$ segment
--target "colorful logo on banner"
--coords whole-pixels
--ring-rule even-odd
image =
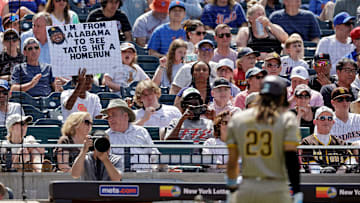
[[[100,185],[99,188],[99,196],[139,196],[139,186],[137,185]]]
[[[316,187],[316,198],[335,198],[337,196],[337,192],[336,188],[332,187]]]
[[[180,187],[176,186],[161,185],[160,188],[160,197],[177,197],[181,195],[181,191]]]

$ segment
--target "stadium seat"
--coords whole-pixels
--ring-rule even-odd
[[[69,0],[70,9],[76,13],[77,13],[80,22],[85,22],[89,13],[93,10],[100,7],[100,3],[96,3],[96,4],[90,7],[84,6],[86,7],[81,8],[76,5],[81,1],[77,0]]]
[[[138,83],[138,81],[134,81],[127,87],[121,87],[121,91],[120,89],[122,97],[124,100],[127,97],[133,97],[135,94],[135,90]]]
[[[41,118],[37,120],[36,120],[33,125],[35,126],[44,125],[56,125],[61,127],[62,125],[62,121],[60,120],[48,118]]]
[[[159,150],[162,154],[181,155],[188,155],[192,154],[194,150],[191,148],[158,148]],[[184,145],[193,144],[193,141],[191,140],[156,140],[155,139],[154,144],[169,145]]]
[[[239,30],[239,28],[231,28],[231,34],[233,35],[237,35],[237,34]]]
[[[321,37],[324,37],[329,36],[335,34],[335,31],[331,29],[323,29],[319,30],[321,31]]]
[[[169,88],[170,87],[161,87],[161,94],[169,94],[169,90],[170,92]]]
[[[106,108],[110,100],[118,98],[119,98],[121,97],[117,94],[109,92],[100,92],[96,94],[99,96],[102,107],[102,108]]]
[[[153,141],[154,140],[160,140],[159,127],[145,127],[145,128],[148,132],[150,135]]]
[[[300,127],[301,138],[303,139],[304,138],[310,135],[310,128],[308,127]]]
[[[52,92],[48,97],[44,97],[41,99],[42,103],[41,108],[42,110],[51,109],[55,109],[59,107],[60,105],[60,97],[61,93],[59,92]]]
[[[304,56],[309,58],[313,58],[315,54],[316,50],[315,48],[305,48],[304,51]]]
[[[137,61],[139,66],[141,67],[150,78],[152,78],[155,73],[156,70],[160,63],[159,64],[159,59],[157,57],[148,55],[138,55]]]
[[[148,49],[146,48],[141,47],[141,46],[134,42],[129,42],[132,43],[134,45],[137,52],[137,55],[148,55],[149,53]]]
[[[94,119],[93,121],[93,125],[108,125],[108,121],[104,119]]]
[[[27,135],[31,135],[35,137],[36,140],[41,140],[41,144],[47,144],[49,139],[59,139],[61,136],[61,129],[59,126],[55,125],[43,125],[39,126],[29,126],[27,131]]]
[[[24,111],[25,115],[31,115],[33,118],[33,122],[35,122],[37,120],[41,118],[46,118],[50,117],[48,115],[48,111],[41,112],[39,109],[31,105],[25,104],[23,104],[22,107]]]
[[[11,95],[10,101],[12,102],[16,102],[16,103],[32,105],[33,106],[40,109],[42,104],[41,103],[41,98],[39,97],[33,97],[27,93],[26,92],[14,91],[13,91]]]
[[[65,85],[61,86],[63,87],[63,90],[73,89],[76,87],[72,86],[72,81],[68,81]]]
[[[322,21],[318,18],[316,18],[320,27],[321,30],[327,29],[331,29],[331,30],[333,29],[332,22],[327,20],[328,21]]]
[[[164,95],[161,95],[159,99],[159,103],[164,104],[170,105],[174,105],[174,103],[176,95],[162,94]]]

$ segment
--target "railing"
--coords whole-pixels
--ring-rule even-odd
[[[111,145],[111,151],[118,148],[122,148],[124,153],[112,153],[123,157],[123,166],[122,170],[125,172],[138,171],[181,171],[202,172],[211,171],[224,172],[225,167],[228,156],[227,154],[202,154],[202,150],[205,148],[216,149],[225,149],[227,146],[208,146],[193,144],[157,144],[153,145]],[[24,144],[23,146],[20,144],[9,144],[7,145],[0,145],[0,154],[2,171],[18,171],[25,168],[25,170],[29,168],[29,165],[42,163],[46,160],[50,160],[52,166],[55,168],[60,164],[67,164],[71,166],[73,163],[65,162],[58,162],[54,150],[56,148],[61,148],[65,149],[76,148],[80,149],[84,146],[81,144]],[[24,163],[20,160],[28,155],[30,158],[40,154],[32,153],[33,154],[10,153],[9,149],[17,148],[20,149],[23,148],[45,148],[45,153],[40,158],[40,162],[31,162],[31,161]],[[321,150],[329,149],[342,150],[355,150],[360,149],[360,146],[298,146],[299,151],[298,155],[300,159],[310,155],[304,155],[300,152],[304,150],[314,149]],[[350,154],[346,155],[341,155],[352,159],[344,165],[357,169],[352,171],[358,172],[359,171],[358,167],[359,155]],[[148,148],[158,149],[159,151],[155,150],[151,153],[137,153],[131,152],[135,149],[145,149]],[[66,152],[58,153],[63,156],[69,155],[68,150],[62,150]],[[306,168],[307,164],[302,163],[302,168]],[[11,158],[18,155],[17,159]],[[16,168],[12,167],[17,164]]]

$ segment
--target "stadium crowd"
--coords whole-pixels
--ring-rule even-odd
[[[113,154],[123,154],[123,149],[110,149],[104,152],[87,155],[93,141],[88,137],[96,121],[102,120],[108,126],[106,138],[111,144],[152,145],[154,140],[190,140],[208,145],[226,145],[226,127],[232,115],[250,108],[255,108],[262,81],[268,75],[278,76],[287,83],[287,97],[290,111],[295,112],[299,127],[303,131],[301,145],[360,145],[359,91],[360,87],[360,30],[354,9],[359,6],[342,1],[311,0],[307,2],[299,0],[151,0],[103,0],[99,2],[91,0],[0,0],[1,27],[0,47],[0,125],[6,126],[7,133],[0,135],[1,144],[37,143],[42,135],[34,134],[26,136],[27,127],[41,120],[50,124],[60,122],[62,136],[57,139],[58,144],[85,144],[84,148],[55,148],[54,153],[57,163],[52,163],[56,171],[71,172],[74,178],[96,179],[98,171],[83,170],[92,163],[99,167],[97,160],[101,160],[108,174],[99,178],[119,180],[124,166]],[[61,77],[53,74],[47,33],[58,33],[58,29],[47,30],[47,26],[116,20],[119,35],[122,64],[122,68],[113,73],[87,74],[87,67],[79,69],[77,76]],[[352,155],[358,155],[357,151],[342,150],[329,152],[325,149],[301,152],[313,157],[303,157],[304,171],[313,173],[350,172],[356,160],[352,160]],[[11,168],[19,169],[19,160],[31,163],[31,158],[38,160],[31,171],[49,171],[49,161],[44,156],[45,150],[41,148],[31,148],[36,152],[12,150],[11,165],[5,155],[9,151],[0,145],[2,169]],[[154,157],[139,155],[130,158],[135,164],[130,170],[159,170],[149,166]],[[160,154],[157,148],[131,149],[131,154]],[[223,171],[227,157],[217,157],[216,162],[219,166],[210,168]],[[160,134],[156,139],[143,127],[157,127]],[[215,150],[205,149],[202,154],[227,154],[227,150]],[[37,156],[20,158],[17,154],[26,152]],[[54,106],[44,107],[45,100],[52,98]],[[38,101],[40,106],[31,105],[30,99]],[[19,90],[25,95],[16,100]],[[326,156],[332,156],[330,162]]]

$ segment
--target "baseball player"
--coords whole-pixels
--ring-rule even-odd
[[[289,178],[294,194],[294,202],[302,202],[303,195],[300,191],[299,184],[300,180],[298,159],[296,153],[297,147],[300,139],[297,121],[295,115],[291,112],[286,111],[288,104],[287,100],[286,83],[280,78],[274,75],[265,77],[262,84],[259,97],[256,106],[245,111],[235,114],[229,123],[228,128],[227,144],[229,152],[229,160],[227,166],[227,185],[232,193],[231,196],[231,202],[242,203],[262,202],[273,203],[291,203],[291,197],[289,192],[288,179]],[[241,172],[243,179],[239,186],[239,190],[237,190],[236,178],[238,177],[238,157],[242,158]]]

